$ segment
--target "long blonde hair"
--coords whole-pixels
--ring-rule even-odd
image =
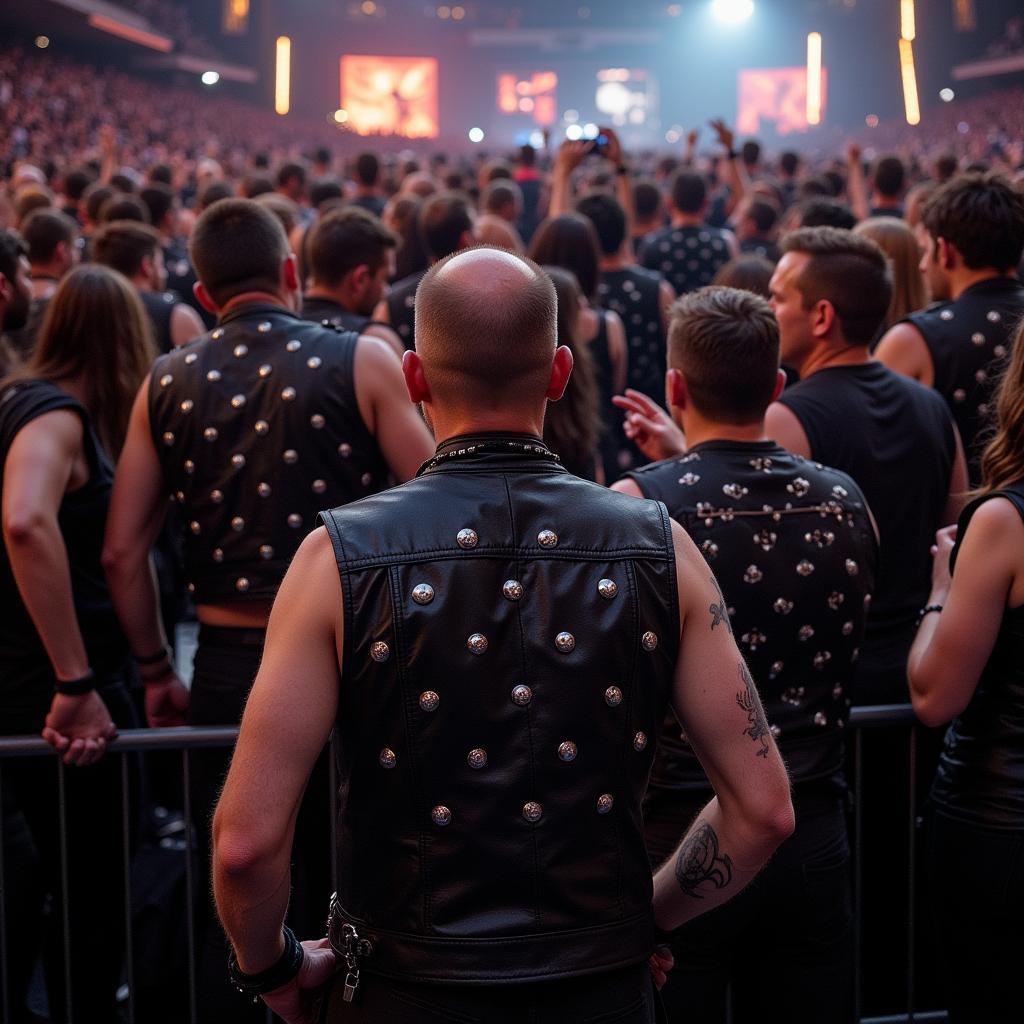
[[[920,270],[920,252],[916,236],[904,221],[895,217],[882,216],[867,219],[856,226],[853,231],[876,242],[886,255],[891,265],[893,285],[892,295],[883,327],[883,331],[903,319],[909,314],[925,307],[928,301],[928,293],[925,279]]]
[[[1012,353],[997,387],[994,397],[995,418],[993,434],[982,455],[981,464],[982,483],[977,495],[999,490],[1024,478],[1024,320],[1015,331]]]

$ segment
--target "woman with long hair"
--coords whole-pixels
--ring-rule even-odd
[[[929,301],[926,281],[920,269],[921,255],[918,239],[913,230],[900,218],[883,216],[866,219],[853,228],[855,234],[862,235],[877,243],[886,255],[892,269],[892,295],[885,319],[878,333],[878,339],[893,325],[899,322],[911,313],[923,309]]]
[[[628,352],[624,325],[616,313],[600,308],[595,301],[599,275],[600,245],[592,222],[578,213],[570,213],[547,219],[541,223],[531,241],[529,256],[537,264],[560,267],[573,273],[579,285],[582,301],[578,321],[577,339],[587,346],[591,355],[598,395],[598,406],[602,427],[599,444],[604,480],[610,484],[621,474],[623,464],[619,455],[626,447],[621,425],[621,415],[612,402],[612,396],[622,393],[626,385]]]
[[[928,726],[949,725],[931,793],[933,811],[928,856],[933,909],[949,990],[950,1024],[1020,1019],[1018,968],[1024,960],[1024,936],[1019,925],[1024,911],[1024,328],[1022,324],[995,398],[995,432],[982,457],[982,485],[960,516],[958,526],[939,531],[934,556],[933,584],[909,658],[908,672],[915,713]]]
[[[598,476],[598,448],[599,422],[594,372],[588,347],[576,341],[581,307],[581,295],[578,283],[571,272],[556,266],[541,267],[554,284],[557,297],[557,343],[569,348],[573,355],[573,371],[562,399],[548,405],[544,427],[544,441],[561,459],[564,466],[575,475],[595,481]]]
[[[52,298],[30,362],[0,383],[0,487],[2,491],[2,542],[0,562],[0,734],[42,733],[73,768],[64,772],[67,889],[61,882],[61,844],[55,810],[57,767],[52,759],[31,758],[4,764],[5,797],[26,820],[55,909],[44,949],[51,1016],[57,1022],[70,1004],[75,1020],[112,1021],[123,956],[125,911],[116,905],[123,886],[120,769],[114,761],[100,758],[117,725],[135,724],[126,686],[130,654],[112,606],[100,560],[113,474],[112,460],[121,449],[135,395],[155,355],[147,316],[131,284],[117,272],[90,264],[67,274]],[[70,928],[70,994],[64,990],[65,967],[59,926],[65,899]],[[9,920],[8,935],[23,933]]]

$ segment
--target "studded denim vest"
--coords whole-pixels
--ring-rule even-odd
[[[462,456],[431,465],[414,481],[346,508],[322,513],[339,565],[344,598],[345,644],[337,723],[340,788],[337,857],[340,913],[373,947],[363,966],[369,972],[437,982],[524,981],[578,975],[642,961],[652,949],[651,875],[642,835],[641,806],[677,655],[679,623],[671,524],[663,505],[628,498],[574,477],[544,454],[482,450],[461,439],[440,452],[464,450]]]
[[[182,509],[186,579],[197,603],[215,603],[273,597],[291,559],[326,502],[341,504],[372,494],[388,484],[388,468],[358,409],[352,368],[358,336],[304,321],[286,310],[270,305],[246,305],[228,313],[212,333],[157,360],[151,376],[149,407],[151,429],[166,488]]]

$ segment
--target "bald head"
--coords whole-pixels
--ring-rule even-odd
[[[505,405],[542,401],[548,386],[556,344],[556,294],[548,277],[531,261],[501,249],[480,247],[459,252],[433,265],[416,292],[415,323],[416,348],[435,401],[461,406],[482,404]]]

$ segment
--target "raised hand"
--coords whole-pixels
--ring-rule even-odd
[[[626,435],[653,462],[685,453],[686,449],[685,437],[669,416],[662,408],[641,392],[628,388],[624,395],[613,396],[612,403],[626,412],[623,428]]]

